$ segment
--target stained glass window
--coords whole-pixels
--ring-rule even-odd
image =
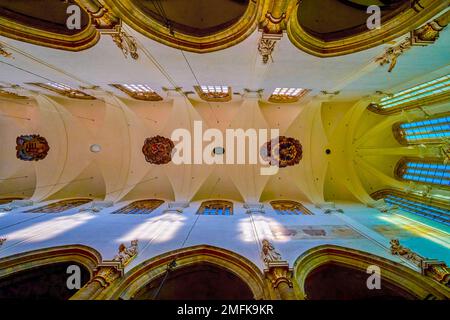
[[[400,143],[405,144],[435,143],[439,143],[446,139],[450,139],[450,115],[435,118],[412,122],[398,124],[393,126],[394,136],[398,139]]]
[[[307,94],[310,90],[305,89],[301,88],[276,88],[273,92],[269,98],[270,103],[271,102],[278,103],[290,103],[298,101],[301,98]]]
[[[113,212],[111,213],[114,214],[149,214],[159,207],[159,206],[163,204],[165,202],[162,200],[154,199],[151,199],[147,200],[143,200],[135,201],[120,209]]]
[[[384,97],[378,102],[371,102],[370,109],[376,112],[385,113],[390,113],[399,111],[403,109],[408,109],[423,106],[421,105],[435,103],[447,100],[450,93],[450,74],[442,77],[435,79],[401,91],[389,96]]]
[[[446,225],[450,225],[450,206],[448,201],[438,199],[434,197],[424,197],[420,195],[409,193],[407,194],[399,190],[387,189],[376,192],[370,196],[376,200],[383,199],[388,206],[397,206],[402,211],[416,215],[442,223]]]
[[[278,200],[276,201],[271,201],[270,203],[271,205],[278,215],[313,215],[313,213],[306,208],[300,203],[294,201],[286,200]]]
[[[417,182],[426,184],[430,184],[448,187],[450,186],[450,164],[438,163],[423,162],[415,161],[406,161],[403,159],[401,159],[397,166],[396,172],[399,178],[405,180]]]
[[[218,200],[211,200],[213,201],[209,201],[203,202],[201,206],[197,212],[197,214],[202,215],[232,215],[233,213],[233,203],[228,201]]]

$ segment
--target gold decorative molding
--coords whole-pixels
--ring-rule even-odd
[[[100,40],[100,34],[90,20],[80,32],[71,35],[59,33],[38,28],[1,16],[0,19],[0,35],[20,41],[42,46],[59,49],[70,51],[79,51],[87,49],[95,45]],[[82,1],[91,1],[89,0],[79,0]]]
[[[90,16],[93,24],[97,29],[104,30],[110,29],[111,31],[116,25],[120,24],[120,19],[112,14],[111,11],[101,4],[96,0],[75,0],[77,4],[83,7]]]
[[[93,300],[109,287],[117,280],[124,276],[124,270],[121,261],[104,261],[95,268],[93,272],[93,276],[90,281],[86,284],[71,297],[70,300]]]
[[[444,262],[435,260],[423,260],[421,266],[423,274],[448,287],[450,287],[450,269]]]
[[[119,260],[117,263],[106,261],[98,265],[98,267],[94,270],[94,278],[87,284],[95,282],[99,283],[101,287],[106,288],[112,284],[115,280],[123,276],[124,272],[122,264]]]
[[[272,54],[272,53],[275,47],[276,43],[281,37],[275,36],[275,37],[264,34],[262,34],[258,44],[258,51],[262,57],[262,60],[263,64],[267,64],[269,62],[269,58],[273,63]]]
[[[424,258],[407,248],[403,247],[400,243],[398,239],[391,239],[390,242],[390,250],[392,255],[398,255],[413,263],[415,265],[419,267],[420,267]]]
[[[440,0],[421,0],[420,4],[424,9],[418,10],[418,3],[410,8],[399,13],[398,15],[382,24],[381,28],[371,30],[337,40],[325,41],[309,34],[301,25],[296,17],[300,6],[296,6],[292,13],[292,17],[287,24],[287,33],[289,38],[294,45],[301,50],[318,57],[327,57],[338,56],[357,52],[369,49],[393,40],[419,27],[447,8],[449,2]]]
[[[266,276],[270,281],[273,287],[274,288],[278,288],[281,283],[286,283],[289,287],[293,287],[292,276],[292,270],[289,269],[289,264],[285,261],[280,261],[278,262],[269,262],[267,265],[268,268],[265,270]]]
[[[101,263],[102,258],[99,252],[92,248],[82,245],[64,245],[31,251],[0,258],[0,279],[22,271],[38,267],[64,262],[74,262],[82,264],[89,272],[92,279],[94,272],[93,270]]]
[[[390,239],[391,251],[391,255],[398,255],[402,257],[411,262],[420,268],[423,275],[427,276],[436,281],[446,286],[450,286],[450,270],[444,262],[435,260],[431,260],[423,257],[412,251],[412,250],[401,245],[398,239]]]
[[[250,35],[256,28],[262,9],[265,0],[255,0],[249,1],[249,5],[241,18],[229,28],[210,35],[199,37],[177,32],[174,34],[172,30],[165,25],[152,18],[141,9],[134,4],[132,0],[124,0],[120,1],[112,0],[101,0],[105,8],[114,16],[120,17],[122,21],[133,29],[151,39],[169,46],[183,50],[192,52],[203,53],[220,50],[234,45],[242,41]],[[88,2],[93,0],[84,0]]]
[[[273,51],[278,40],[282,38],[283,33],[286,29],[287,23],[295,6],[296,6],[297,2],[296,0],[265,0],[264,5],[263,12],[265,12],[264,16],[260,20],[258,28],[262,33],[261,37],[258,44],[258,51],[262,57],[263,64],[267,64],[271,59],[273,62],[272,55]]]
[[[450,18],[450,11],[448,11],[430,22],[415,30],[411,32],[411,41],[412,45],[427,46],[425,45],[433,44],[439,37],[440,32],[449,24]]]
[[[131,56],[135,61],[139,58],[137,42],[136,42],[135,38],[124,31],[121,24],[114,26],[113,30],[101,30],[101,34],[110,35],[117,47],[121,50],[125,57]]]
[[[0,97],[4,98],[15,99],[28,99],[28,97],[20,95],[16,93],[10,91],[4,90],[1,86],[0,89]]]
[[[448,11],[441,16],[410,32],[409,36],[395,46],[386,49],[384,54],[377,58],[376,58],[375,62],[382,66],[389,64],[388,72],[392,72],[397,63],[398,57],[414,46],[426,46],[435,42],[438,38],[441,31],[448,25],[450,17],[450,11]]]

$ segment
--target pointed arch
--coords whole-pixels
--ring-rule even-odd
[[[322,266],[333,264],[366,273],[368,266],[377,266],[380,268],[383,281],[393,284],[417,299],[428,299],[432,298],[441,299],[446,299],[450,298],[450,293],[446,287],[422,275],[418,272],[398,263],[370,253],[344,247],[333,245],[321,245],[308,250],[296,259],[293,265],[294,275],[296,280],[303,295],[306,295],[305,290],[305,283],[307,278],[313,271]]]
[[[176,265],[173,270],[177,270],[201,264],[208,264],[232,273],[245,283],[247,284],[256,300],[269,298],[269,293],[265,283],[264,276],[257,266],[252,262],[246,258],[236,253],[222,248],[206,245],[199,245],[168,252],[152,258],[139,264],[127,273],[126,276],[98,299],[132,299],[139,290],[153,281],[165,275],[169,263],[176,261]]]

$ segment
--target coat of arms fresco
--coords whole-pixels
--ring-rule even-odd
[[[39,135],[34,134],[30,135],[22,135],[16,138],[16,149],[17,153],[16,155],[18,159],[25,161],[34,161],[43,160],[47,155],[50,148],[48,143],[46,139]]]

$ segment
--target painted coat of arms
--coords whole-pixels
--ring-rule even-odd
[[[280,136],[277,143],[275,139],[268,142],[263,145],[260,150],[262,158],[267,161],[272,165],[276,165],[281,168],[295,165],[299,163],[302,157],[302,147],[300,143],[297,139],[289,137],[284,136]]]
[[[44,159],[47,155],[50,148],[48,143],[46,139],[39,135],[33,134],[31,135],[22,135],[16,138],[16,151],[17,149],[16,157],[21,160],[28,161],[36,161]]]
[[[172,151],[174,147],[173,141],[165,137],[159,136],[154,136],[156,137],[147,138],[144,143],[142,151],[145,156],[146,161],[150,163],[160,165],[170,163],[172,155]]]

